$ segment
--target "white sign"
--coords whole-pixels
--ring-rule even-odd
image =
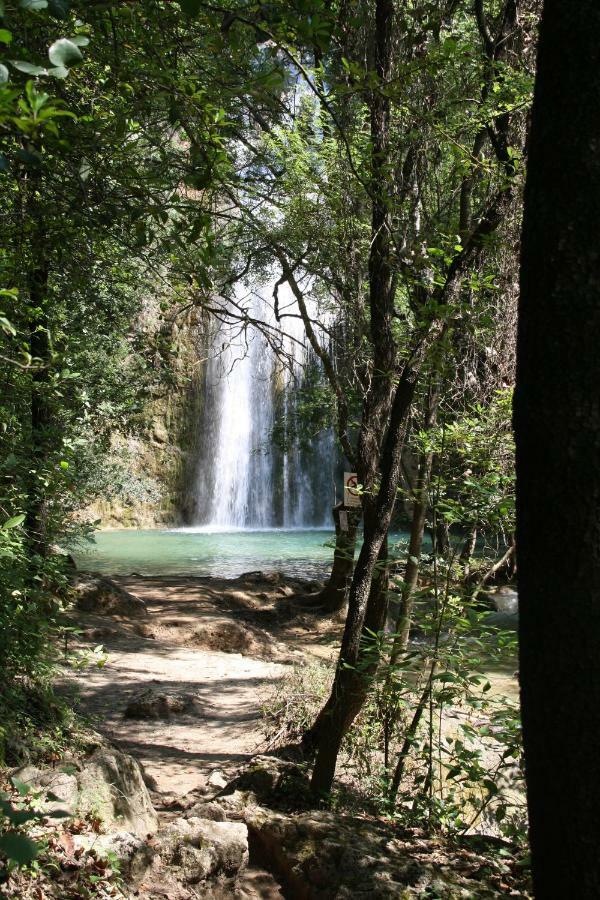
[[[344,472],[344,507],[361,507],[361,500],[360,495],[357,490],[358,482],[357,473],[348,473]]]

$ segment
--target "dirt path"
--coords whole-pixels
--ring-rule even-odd
[[[207,780],[216,769],[229,777],[258,750],[263,737],[261,730],[261,705],[290,665],[302,654],[277,640],[255,623],[263,620],[277,623],[277,603],[285,600],[289,591],[280,585],[259,583],[247,584],[215,579],[128,577],[113,580],[147,604],[148,616],[111,616],[80,612],[76,617],[83,634],[77,644],[81,652],[101,643],[109,659],[103,667],[89,666],[68,677],[69,685],[78,692],[81,711],[92,718],[103,733],[136,756],[152,779],[164,803],[207,790]],[[193,711],[161,719],[127,718],[124,713],[129,703],[147,688],[166,695],[185,694],[197,698]],[[248,655],[205,648],[220,645],[234,647],[241,646]]]

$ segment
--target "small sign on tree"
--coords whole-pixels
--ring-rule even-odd
[[[344,506],[350,508],[361,507],[361,501],[360,494],[358,490],[358,478],[356,473],[350,473],[344,472]]]

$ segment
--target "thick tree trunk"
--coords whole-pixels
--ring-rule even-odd
[[[534,888],[537,899],[561,897],[595,900],[600,896],[600,609],[600,264],[600,4],[593,0],[570,3],[546,0],[541,25],[538,69],[531,132],[523,232],[515,421],[517,452],[517,538],[520,608],[520,677]]]
[[[335,612],[341,610],[346,603],[354,569],[354,557],[357,531],[361,515],[359,509],[346,509],[341,502],[333,508],[332,512],[335,525],[336,539],[333,565],[329,579],[319,596],[319,601],[328,612]]]

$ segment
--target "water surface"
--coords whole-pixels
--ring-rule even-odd
[[[328,530],[210,530],[200,529],[138,530],[129,529],[97,532],[93,543],[74,552],[78,568],[114,574],[169,575],[182,575],[236,577],[245,572],[256,570],[280,570],[289,575],[307,578],[321,578],[326,575],[333,558],[333,532]]]
[[[208,528],[161,530],[137,530],[133,529],[102,531],[96,534],[93,543],[77,549],[74,554],[78,567],[83,570],[117,574],[218,576],[232,578],[249,571],[262,570],[279,570],[291,576],[320,580],[327,575],[332,564],[334,532],[326,529],[295,529],[229,530]],[[405,558],[404,553],[406,535],[394,534],[392,543],[399,558]]]

